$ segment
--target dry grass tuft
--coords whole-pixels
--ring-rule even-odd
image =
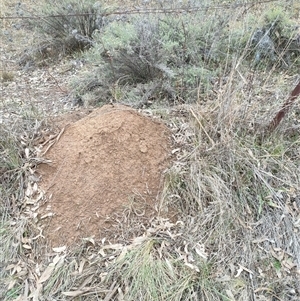
[[[200,241],[208,254],[209,262],[213,262],[212,273],[227,281],[222,282],[222,291],[232,292],[226,296],[239,300],[249,299],[249,291],[258,291],[256,297],[260,296],[260,290],[266,282],[270,284],[270,294],[284,299],[288,296],[297,301],[299,287],[296,280],[292,281],[293,293],[290,297],[289,289],[290,283],[281,278],[293,274],[294,279],[299,278],[299,236],[298,221],[300,209],[298,165],[299,140],[295,135],[292,115],[286,120],[279,130],[271,135],[264,131],[264,126],[272,117],[271,111],[280,109],[280,103],[266,95],[261,86],[254,85],[251,89],[238,83],[240,72],[237,67],[237,74],[232,74],[231,80],[223,87],[218,99],[210,104],[186,108],[189,115],[184,124],[174,128],[174,136],[178,144],[177,161],[169,171],[165,201],[177,207],[181,213],[181,218],[185,223],[186,228],[185,233],[189,233],[191,241]],[[244,100],[257,91],[261,91],[257,98],[252,98],[251,103]],[[280,291],[273,283],[281,282]],[[268,92],[276,94],[276,89]],[[239,287],[234,286],[239,281]],[[298,111],[297,105],[293,110]],[[268,294],[265,290],[262,295]]]
[[[0,232],[1,248],[0,252],[1,262],[0,276],[1,280],[0,291],[0,295],[3,300],[12,300],[22,292],[23,286],[23,277],[28,275],[26,271],[28,264],[27,255],[33,251],[31,243],[38,234],[38,230],[34,226],[33,220],[36,216],[35,212],[37,203],[40,199],[40,195],[36,185],[37,178],[34,172],[35,167],[38,163],[35,146],[36,140],[39,136],[39,132],[42,122],[38,120],[33,111],[29,112],[20,108],[18,114],[15,114],[15,108],[13,102],[11,105],[3,102],[0,107],[1,115],[0,140],[0,190],[1,194],[0,211]],[[13,114],[16,118],[10,118]]]

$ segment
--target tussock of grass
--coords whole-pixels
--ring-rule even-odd
[[[26,274],[24,271],[27,266],[26,254],[28,253],[28,243],[32,237],[36,236],[38,232],[32,225],[31,221],[32,217],[26,209],[30,194],[29,187],[34,181],[34,169],[39,160],[34,156],[36,155],[34,146],[41,123],[34,118],[36,112],[20,110],[13,120],[7,117],[14,111],[14,104],[5,103],[0,107],[1,111],[7,113],[2,115],[0,131],[0,239],[1,243],[0,254],[0,276],[1,280],[0,289],[0,295],[3,300],[14,300],[22,291],[23,284],[20,280]]]
[[[18,189],[19,181],[19,174],[18,170],[20,161],[16,140],[9,135],[9,131],[5,131],[2,127],[0,137],[1,137],[0,175],[0,239],[1,243],[0,252],[0,276],[1,280],[0,289],[0,297],[4,299],[4,293],[9,285],[10,281],[12,281],[5,271],[8,264],[16,259],[19,250],[10,223],[12,207],[11,201],[22,192]],[[7,294],[12,294],[17,292],[8,290]]]
[[[138,248],[126,252],[111,268],[108,275],[108,280],[113,279],[119,284],[123,284],[119,293],[127,300],[193,300],[189,295],[195,294],[195,287],[199,288],[198,296],[203,295],[203,291],[213,289],[207,277],[209,267],[205,263],[199,264],[201,277],[196,276],[197,272],[191,272],[179,258],[173,258],[170,252],[168,258],[164,257],[168,254],[161,255],[167,247],[164,243],[168,245],[167,241],[161,238],[153,238],[144,241]],[[200,280],[198,284],[194,283],[196,278]]]
[[[291,118],[276,132],[271,135],[261,127],[256,130],[251,126],[259,114],[261,120],[269,120],[262,103],[256,101],[249,106],[238,99],[234,91],[236,86],[233,81],[228,83],[227,88],[234,89],[223,94],[219,101],[205,107],[201,106],[191,108],[188,120],[183,129],[175,128],[178,144],[184,151],[178,153],[178,163],[170,169],[166,200],[179,208],[182,217],[186,222],[186,233],[195,233],[204,244],[211,260],[214,262],[215,272],[221,270],[222,275],[236,274],[242,283],[238,290],[234,286],[234,277],[226,285],[238,300],[244,300],[239,295],[247,296],[247,291],[253,284],[259,287],[263,281],[275,280],[284,274],[295,273],[299,264],[299,232],[297,228],[297,218],[299,211],[295,214],[293,207],[299,208],[299,176],[298,172],[299,160],[296,156],[299,146],[299,141],[290,130],[293,122]],[[274,288],[273,294],[285,299],[288,294],[288,282],[281,281],[283,292]],[[281,260],[294,262],[289,266],[277,265],[277,271],[272,262],[281,254]],[[242,265],[251,271],[243,273],[238,272]],[[239,118],[244,111],[244,119]],[[299,289],[293,281],[293,287]],[[269,105],[276,106],[273,101]],[[251,282],[248,277],[251,272]]]
[[[26,12],[28,26],[40,34],[36,39],[38,41],[32,48],[28,49],[21,59],[19,64],[24,65],[31,60],[45,62],[50,59],[59,58],[77,52],[83,51],[89,48],[93,45],[93,36],[94,32],[101,29],[104,24],[103,18],[104,10],[101,2],[76,0],[74,1],[63,0],[61,1],[50,1],[44,0],[33,10]]]

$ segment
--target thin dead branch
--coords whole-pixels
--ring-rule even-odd
[[[270,132],[273,132],[277,127],[289,110],[291,106],[296,99],[300,93],[300,80],[299,82],[294,89],[289,97],[284,104],[280,110],[276,115],[272,121],[269,125],[268,128]]]

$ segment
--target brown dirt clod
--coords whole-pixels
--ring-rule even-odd
[[[51,160],[52,164],[40,164],[38,171],[42,177],[41,187],[45,190],[49,200],[41,209],[41,214],[50,213],[55,214],[50,218],[46,218],[47,226],[44,233],[49,243],[53,247],[72,244],[85,237],[91,237],[100,238],[101,230],[107,222],[112,214],[121,210],[130,203],[130,199],[139,196],[149,205],[154,207],[162,182],[162,175],[168,164],[168,160],[170,155],[169,132],[166,126],[140,114],[127,107],[106,105],[67,127],[57,143],[46,154],[47,159]]]

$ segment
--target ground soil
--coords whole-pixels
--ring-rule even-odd
[[[87,116],[66,127],[64,132],[58,141],[45,155],[52,163],[48,164],[41,164],[38,169],[42,179],[40,184],[46,194],[48,200],[42,208],[40,214],[54,213],[53,217],[44,218],[44,235],[51,246],[71,245],[83,238],[92,237],[100,240],[103,228],[109,227],[113,215],[124,210],[125,206],[130,206],[134,200],[142,200],[146,206],[154,211],[162,185],[162,175],[168,165],[170,153],[169,132],[165,125],[138,113],[134,110],[120,105],[116,106],[106,105]]]

